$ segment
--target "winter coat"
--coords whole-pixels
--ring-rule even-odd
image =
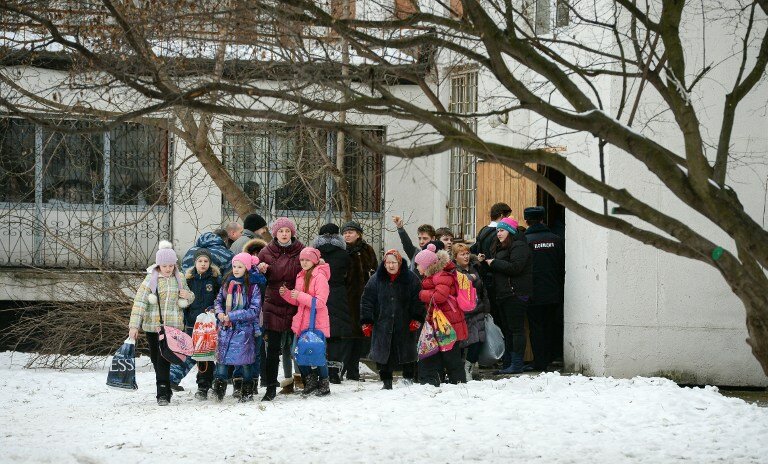
[[[256,284],[243,285],[241,290],[245,297],[246,307],[226,313],[226,301],[229,283],[233,278],[228,278],[222,285],[214,305],[217,318],[218,334],[217,356],[216,362],[228,365],[245,365],[252,364],[255,360],[255,335],[260,335],[255,330],[254,322],[259,320],[261,309],[261,294]],[[218,321],[218,317],[220,313],[225,313],[230,317],[231,325],[227,326]]]
[[[194,252],[201,248],[205,248],[212,254],[212,264],[215,264],[223,275],[231,270],[231,261],[234,255],[229,249],[221,238],[212,232],[205,232],[196,240],[195,245],[186,252],[182,260],[182,270],[185,272],[194,267]]]
[[[531,250],[523,237],[514,237],[508,248],[502,248],[498,242],[490,269],[493,274],[494,294],[496,300],[517,296],[524,299],[532,295],[533,287]]]
[[[532,255],[533,289],[532,304],[557,304],[562,303],[565,267],[563,239],[550,231],[546,225],[538,223],[531,226],[525,231],[525,238],[531,249]]]
[[[361,322],[373,324],[369,359],[381,364],[387,364],[391,355],[395,357],[394,364],[401,364],[418,361],[417,350],[419,331],[410,331],[410,321],[415,320],[423,323],[426,316],[426,307],[419,299],[421,284],[419,279],[409,268],[404,259],[399,274],[393,282],[382,261],[375,274],[368,282],[363,293],[361,303]]]
[[[255,238],[262,238],[253,232],[247,229],[244,229],[242,235],[230,245],[230,249],[233,253],[237,254],[244,251],[244,245],[251,240]]]
[[[330,292],[328,282],[331,276],[331,270],[328,264],[323,263],[316,265],[313,269],[308,288],[304,289],[304,279],[307,271],[303,270],[296,276],[296,282],[294,288],[299,292],[296,299],[292,298],[290,292],[285,292],[282,296],[289,304],[298,306],[298,310],[292,321],[291,329],[295,334],[299,334],[308,328],[310,323],[312,298],[316,297],[316,306],[315,329],[320,330],[326,337],[330,337],[330,324],[327,303]]]
[[[427,305],[428,314],[427,319],[431,322],[434,309],[440,309],[456,331],[458,341],[466,340],[467,336],[467,326],[463,312],[458,306],[456,299],[457,291],[455,281],[456,266],[450,260],[448,253],[443,250],[437,251],[438,261],[427,268],[421,284],[422,289],[419,294],[420,300]]]
[[[296,306],[289,303],[280,296],[279,292],[280,286],[285,285],[288,289],[292,289],[298,273],[302,270],[299,261],[299,255],[304,246],[301,242],[294,238],[292,244],[286,247],[280,246],[275,238],[258,254],[260,261],[268,264],[269,266],[266,272],[267,282],[267,287],[263,305],[263,327],[269,330],[278,331],[288,331],[291,327],[293,317],[297,311]]]
[[[470,252],[475,255],[480,254],[484,254],[486,258],[491,258],[493,253],[491,247],[496,240],[497,222],[493,220],[489,225],[485,226],[478,232],[475,243],[470,248]],[[487,266],[481,265],[478,269],[482,278],[486,292],[488,293],[489,299],[493,299],[493,284],[494,286],[493,274]]]
[[[464,313],[468,334],[467,339],[462,343],[462,347],[466,347],[472,344],[485,341],[485,315],[490,313],[490,302],[478,269],[476,263],[470,262],[468,270],[457,266],[457,271],[467,275],[473,282],[473,286],[475,287],[478,301],[476,307],[471,311]]]
[[[128,328],[140,328],[145,332],[157,332],[160,326],[160,312],[162,311],[163,324],[169,326],[184,330],[184,311],[179,305],[179,290],[189,290],[185,281],[180,274],[167,277],[157,277],[157,303],[150,302],[149,296],[154,293],[150,290],[150,282],[153,270],[157,267],[153,265],[147,269],[147,274],[135,295]],[[188,299],[188,303],[194,303],[194,294]]]
[[[330,321],[331,337],[352,337],[356,332],[353,328],[352,316],[347,301],[347,295],[346,280],[351,260],[346,250],[346,244],[341,236],[337,235],[325,235],[317,237],[312,245],[321,252],[322,259],[330,266],[331,276],[329,280],[330,294],[327,303]]]
[[[188,307],[184,309],[184,323],[187,331],[193,329],[197,317],[208,309],[213,308],[215,300],[219,292],[221,284],[221,277],[219,269],[216,265],[212,265],[209,269],[201,275],[197,271],[195,267],[188,269],[185,276],[188,287],[195,295],[193,303]]]
[[[347,252],[351,259],[346,281],[347,291],[347,298],[350,316],[350,320],[353,338],[363,338],[360,322],[360,303],[363,290],[370,277],[375,273],[378,265],[377,259],[373,248],[362,239],[360,239],[352,244],[347,244]]]

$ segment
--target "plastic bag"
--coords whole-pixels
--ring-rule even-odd
[[[197,316],[194,326],[192,336],[193,350],[192,359],[196,361],[216,361],[216,353],[218,334],[216,324],[216,319],[214,315],[208,312],[204,312]]]
[[[138,388],[135,376],[135,340],[128,338],[118,350],[114,354],[109,370],[106,384],[111,387],[124,390],[136,390]]]
[[[429,322],[425,322],[422,327],[417,346],[419,361],[439,353],[440,348],[435,337],[434,329]]]
[[[482,342],[478,360],[479,364],[485,366],[492,366],[503,356],[505,349],[504,337],[500,328],[495,324],[491,315],[486,315],[484,320],[485,328],[485,341]]]

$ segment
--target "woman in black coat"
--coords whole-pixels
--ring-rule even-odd
[[[497,374],[516,374],[523,372],[523,358],[526,344],[524,329],[524,322],[529,300],[533,289],[531,252],[527,242],[517,230],[518,222],[511,218],[505,218],[497,223],[497,238],[492,246],[493,257],[485,260],[493,276],[495,299],[507,351],[510,352],[510,363],[502,368]]]
[[[329,280],[330,293],[327,303],[329,314],[331,335],[327,340],[327,349],[329,362],[343,363],[344,358],[342,337],[351,337],[359,333],[359,327],[353,326],[353,322],[348,304],[346,281],[351,259],[346,250],[346,244],[343,238],[339,233],[339,227],[331,223],[320,227],[320,235],[313,241],[313,246],[319,250],[324,261],[329,264],[331,271],[331,276]],[[329,364],[329,381],[336,384],[341,383],[339,368]]]
[[[385,389],[392,389],[393,370],[399,365],[416,362],[418,358],[417,349],[419,330],[426,316],[426,309],[418,297],[421,286],[419,278],[407,267],[398,251],[393,249],[386,252],[383,261],[365,287],[361,300],[361,319],[363,333],[371,338],[371,347],[369,358],[376,362]]]

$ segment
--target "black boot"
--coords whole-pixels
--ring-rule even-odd
[[[204,401],[208,399],[208,393],[209,389],[207,388],[202,388],[200,386],[194,396],[195,399],[202,401]]]
[[[266,390],[266,392],[262,399],[262,401],[270,401],[274,400],[277,394],[276,386],[268,386]]]
[[[242,381],[242,387],[241,394],[239,400],[239,402],[243,403],[253,401],[253,381],[246,381],[248,382]]]
[[[393,382],[392,379],[384,379],[383,381],[383,385],[382,389],[385,390],[392,390],[393,386]]]
[[[329,367],[329,379],[330,383],[335,384],[341,384],[341,379],[339,374],[339,370],[340,369],[331,367],[330,369]]]
[[[172,393],[169,384],[163,384],[157,383],[157,402],[159,406],[165,406],[169,405]]]
[[[330,385],[329,380],[328,378],[324,378],[319,380],[319,385],[316,392],[315,391],[315,396],[326,396],[330,394]]]
[[[306,378],[305,384],[302,393],[303,396],[307,396],[311,394],[317,390],[319,385],[318,378],[318,374],[313,371]]]
[[[258,385],[259,381],[260,380],[256,379],[252,381],[253,386],[252,390],[253,392],[253,396],[258,395]]]
[[[177,392],[184,391],[184,388],[178,384],[176,383],[171,382],[170,386],[171,390]]]
[[[243,385],[243,379],[241,378],[233,378],[232,382],[233,386],[233,392],[232,396],[235,398],[240,398]]]
[[[225,381],[216,378],[213,382],[213,390],[214,396],[217,401],[222,401],[225,397],[227,385]]]

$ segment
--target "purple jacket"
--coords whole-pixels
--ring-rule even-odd
[[[214,304],[218,328],[217,362],[229,365],[248,365],[255,361],[255,326],[254,322],[258,322],[261,309],[261,295],[257,284],[251,284],[247,289],[247,306],[242,309],[228,312],[232,325],[228,327],[224,326],[218,319],[218,314],[225,313],[226,305],[227,290],[231,279],[228,279],[222,286]]]

